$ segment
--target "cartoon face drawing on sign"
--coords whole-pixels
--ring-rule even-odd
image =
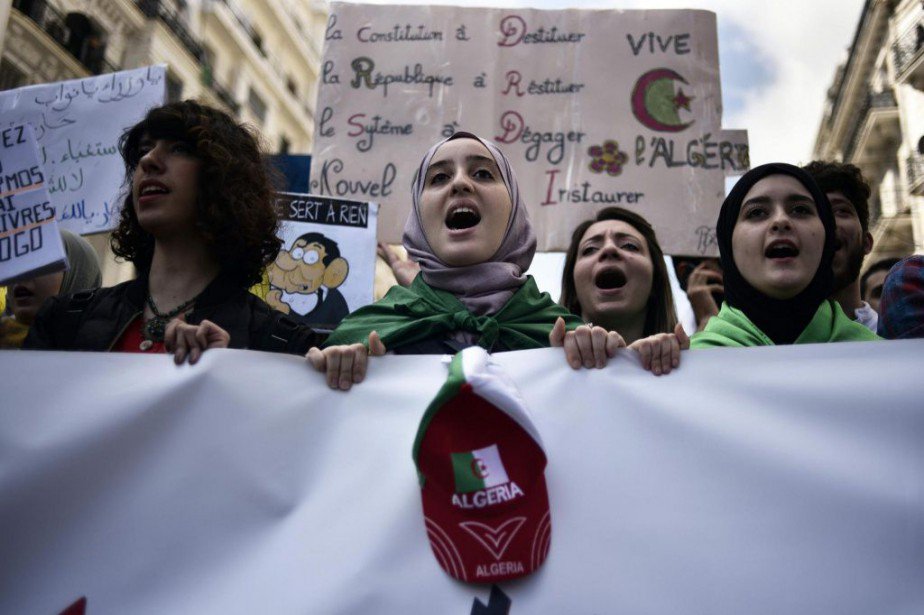
[[[300,236],[293,242],[290,248],[281,250],[267,272],[271,288],[266,298],[267,303],[293,318],[313,324],[336,325],[349,311],[347,303],[337,288],[343,284],[349,274],[349,263],[341,256],[336,242],[317,232],[311,232]]]

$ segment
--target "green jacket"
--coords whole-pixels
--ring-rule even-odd
[[[511,350],[549,347],[548,336],[558,316],[564,318],[568,329],[573,329],[582,324],[580,319],[552,301],[547,293],[540,293],[532,277],[528,276],[526,281],[497,313],[487,316],[475,316],[451,293],[430,287],[419,274],[408,288],[395,286],[378,302],[361,308],[347,316],[327,340],[326,346],[367,342],[369,333],[376,330],[387,350],[432,338],[444,338],[459,330],[479,335],[478,345],[490,349],[496,345]]]
[[[723,303],[719,314],[710,319],[704,331],[695,334],[691,339],[691,348],[734,347],[745,347],[775,345],[741,310]],[[882,339],[862,325],[848,318],[836,301],[826,300],[819,307],[815,315],[793,344],[825,343],[848,341],[871,341]]]

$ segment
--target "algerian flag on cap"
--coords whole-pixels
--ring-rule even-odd
[[[477,491],[509,482],[506,471],[500,458],[497,444],[466,453],[451,453],[451,457],[455,476],[455,493],[464,493]]]
[[[523,398],[512,381],[481,347],[471,347],[457,354],[449,364],[449,378],[424,413],[415,441],[413,455],[418,470],[427,535],[436,559],[448,574],[462,581],[488,583],[516,578],[529,574],[543,562],[549,550],[551,530],[548,498],[544,474],[546,458],[538,433],[527,412]]]

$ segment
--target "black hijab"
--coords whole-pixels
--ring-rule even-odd
[[[831,206],[825,194],[805,171],[795,166],[784,163],[771,163],[754,168],[744,175],[735,185],[723,203],[717,225],[716,231],[721,263],[724,270],[725,301],[730,305],[743,311],[747,317],[777,345],[793,343],[812,319],[821,303],[827,299],[833,290],[833,276],[832,263],[836,246],[835,223]],[[805,289],[793,298],[784,300],[771,298],[757,290],[743,278],[733,259],[732,237],[742,204],[749,190],[759,181],[769,176],[779,174],[791,176],[800,182],[812,196],[825,230],[825,242],[820,263],[811,282]]]

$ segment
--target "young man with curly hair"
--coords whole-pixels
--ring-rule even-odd
[[[206,347],[230,347],[303,354],[319,341],[314,331],[283,316],[248,291],[280,250],[272,179],[255,136],[225,113],[189,100],[151,109],[145,118],[124,134],[119,145],[126,169],[126,192],[117,228],[110,239],[114,253],[136,265],[138,278],[111,288],[54,298],[43,306],[24,345],[28,348],[138,352],[174,352],[177,362],[195,362]]]
[[[832,266],[834,271],[834,293],[830,298],[838,302],[845,314],[875,332],[877,328],[878,313],[861,297],[860,273],[864,258],[873,248],[873,239],[869,229],[869,207],[870,187],[863,177],[859,168],[851,164],[821,161],[813,161],[804,167],[828,197],[835,217],[837,246]]]

